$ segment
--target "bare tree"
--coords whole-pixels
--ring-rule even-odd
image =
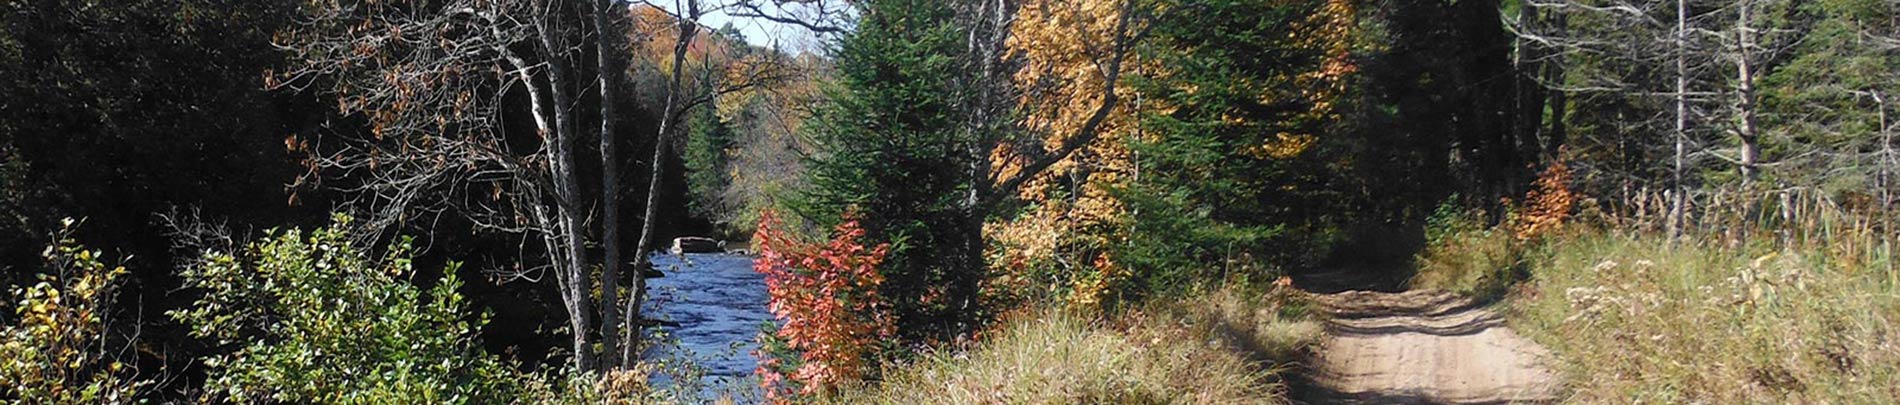
[[[619,288],[626,248],[621,242],[621,176],[616,82],[625,74],[616,62],[632,56],[617,40],[624,36],[614,22],[626,18],[626,10],[607,0],[472,0],[387,2],[338,0],[310,4],[299,24],[279,36],[277,45],[297,63],[285,72],[272,74],[271,87],[303,90],[315,87],[338,98],[340,113],[364,117],[369,135],[290,140],[292,148],[308,152],[311,171],[300,182],[336,179],[351,197],[346,207],[371,214],[370,229],[380,230],[426,215],[463,214],[481,228],[531,236],[540,241],[539,252],[548,256],[547,264],[508,272],[510,278],[534,279],[551,272],[568,316],[574,367],[583,370],[620,368],[632,361],[623,339],[633,339],[641,284],[636,276],[633,299],[621,299]],[[589,195],[579,143],[591,136],[599,143],[599,194]],[[655,143],[654,184],[658,185],[659,160],[678,109],[670,102]],[[591,133],[579,122],[589,86],[596,90],[597,130]],[[527,138],[506,132],[504,120],[510,116],[531,117],[535,133]],[[655,213],[651,194],[637,252],[649,248]],[[691,34],[678,36],[676,63],[692,39]],[[590,237],[600,245],[602,260],[591,259]],[[600,235],[590,235],[590,222],[600,218]],[[677,75],[667,90],[680,95]],[[525,95],[526,103],[511,102],[509,94]],[[681,27],[697,27],[691,18],[681,18]],[[582,66],[591,55],[595,66]]]
[[[1733,37],[1724,19],[1724,3],[1689,0],[1538,0],[1526,3],[1526,13],[1540,13],[1542,20],[1507,21],[1507,26],[1522,44],[1541,49],[1534,54],[1551,68],[1539,81],[1554,94],[1552,112],[1566,110],[1566,103],[1599,103],[1612,105],[1596,111],[1618,111],[1610,134],[1584,134],[1564,137],[1566,142],[1580,142],[1574,150],[1618,156],[1598,163],[1627,166],[1592,168],[1610,181],[1624,183],[1623,190],[1654,189],[1668,190],[1664,226],[1673,235],[1692,217],[1698,170],[1707,159],[1729,159],[1711,146],[1717,142],[1712,135],[1734,127],[1722,118],[1724,113],[1752,111],[1752,103],[1739,110],[1722,106],[1732,76],[1722,72],[1734,58],[1726,52]],[[1754,141],[1753,129],[1734,131],[1745,145]],[[1622,138],[1625,131],[1646,134],[1636,141]],[[1623,197],[1631,202],[1640,197],[1632,194]],[[1663,168],[1659,176],[1651,173],[1652,168]],[[1549,20],[1552,24],[1531,23]]]
[[[606,369],[629,363],[628,359],[614,356],[614,349],[624,344],[631,346],[633,341],[622,342],[620,314],[617,305],[619,299],[623,247],[621,243],[620,194],[621,189],[617,131],[615,126],[617,73],[622,71],[614,61],[619,59],[608,55],[621,55],[625,48],[616,46],[615,39],[624,36],[615,30],[608,17],[615,9],[611,0],[593,0],[592,18],[598,78],[600,124],[599,133],[599,155],[601,167],[601,189],[602,233],[600,238],[603,249],[600,327],[602,344],[606,349],[601,368]],[[636,283],[636,297],[643,288],[640,283]],[[636,279],[643,279],[643,274],[635,274]],[[631,313],[637,313],[637,307],[632,307]],[[644,250],[635,249],[636,256]],[[656,144],[655,150],[664,149]]]

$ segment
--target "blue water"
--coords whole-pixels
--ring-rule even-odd
[[[729,395],[744,402],[757,396],[756,380],[752,375],[757,363],[754,355],[761,326],[772,319],[767,307],[767,294],[763,275],[752,271],[750,256],[723,254],[660,254],[652,257],[655,268],[665,272],[665,277],[648,280],[648,291],[651,298],[643,308],[649,317],[678,323],[678,326],[660,327],[656,333],[673,342],[645,355],[649,359],[684,359],[701,372],[698,389],[703,399]]]

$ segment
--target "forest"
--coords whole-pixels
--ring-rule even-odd
[[[1900,264],[1895,257],[1900,125],[1900,3],[1888,0],[0,0],[0,339],[0,403],[113,403],[1884,403],[1900,398]],[[695,310],[725,301],[765,322]]]

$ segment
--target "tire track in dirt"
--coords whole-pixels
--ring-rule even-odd
[[[1497,313],[1465,298],[1444,291],[1410,291],[1397,293],[1351,291],[1315,296],[1322,310],[1329,315],[1326,338],[1318,346],[1293,391],[1294,400],[1315,404],[1434,404],[1555,403],[1559,389],[1557,374],[1547,367],[1549,351],[1511,331]]]

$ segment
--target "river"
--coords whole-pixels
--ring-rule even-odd
[[[650,299],[643,309],[651,317],[678,324],[658,328],[663,338],[674,342],[646,355],[648,359],[687,360],[676,364],[691,364],[701,373],[698,390],[702,398],[713,398],[729,394],[741,403],[755,402],[758,396],[757,381],[752,375],[757,363],[752,352],[758,347],[756,338],[764,324],[772,319],[767,309],[767,294],[763,275],[751,270],[752,256],[727,254],[658,254],[652,257],[655,268],[665,272],[664,277],[649,280]],[[671,381],[655,381],[665,386]]]

